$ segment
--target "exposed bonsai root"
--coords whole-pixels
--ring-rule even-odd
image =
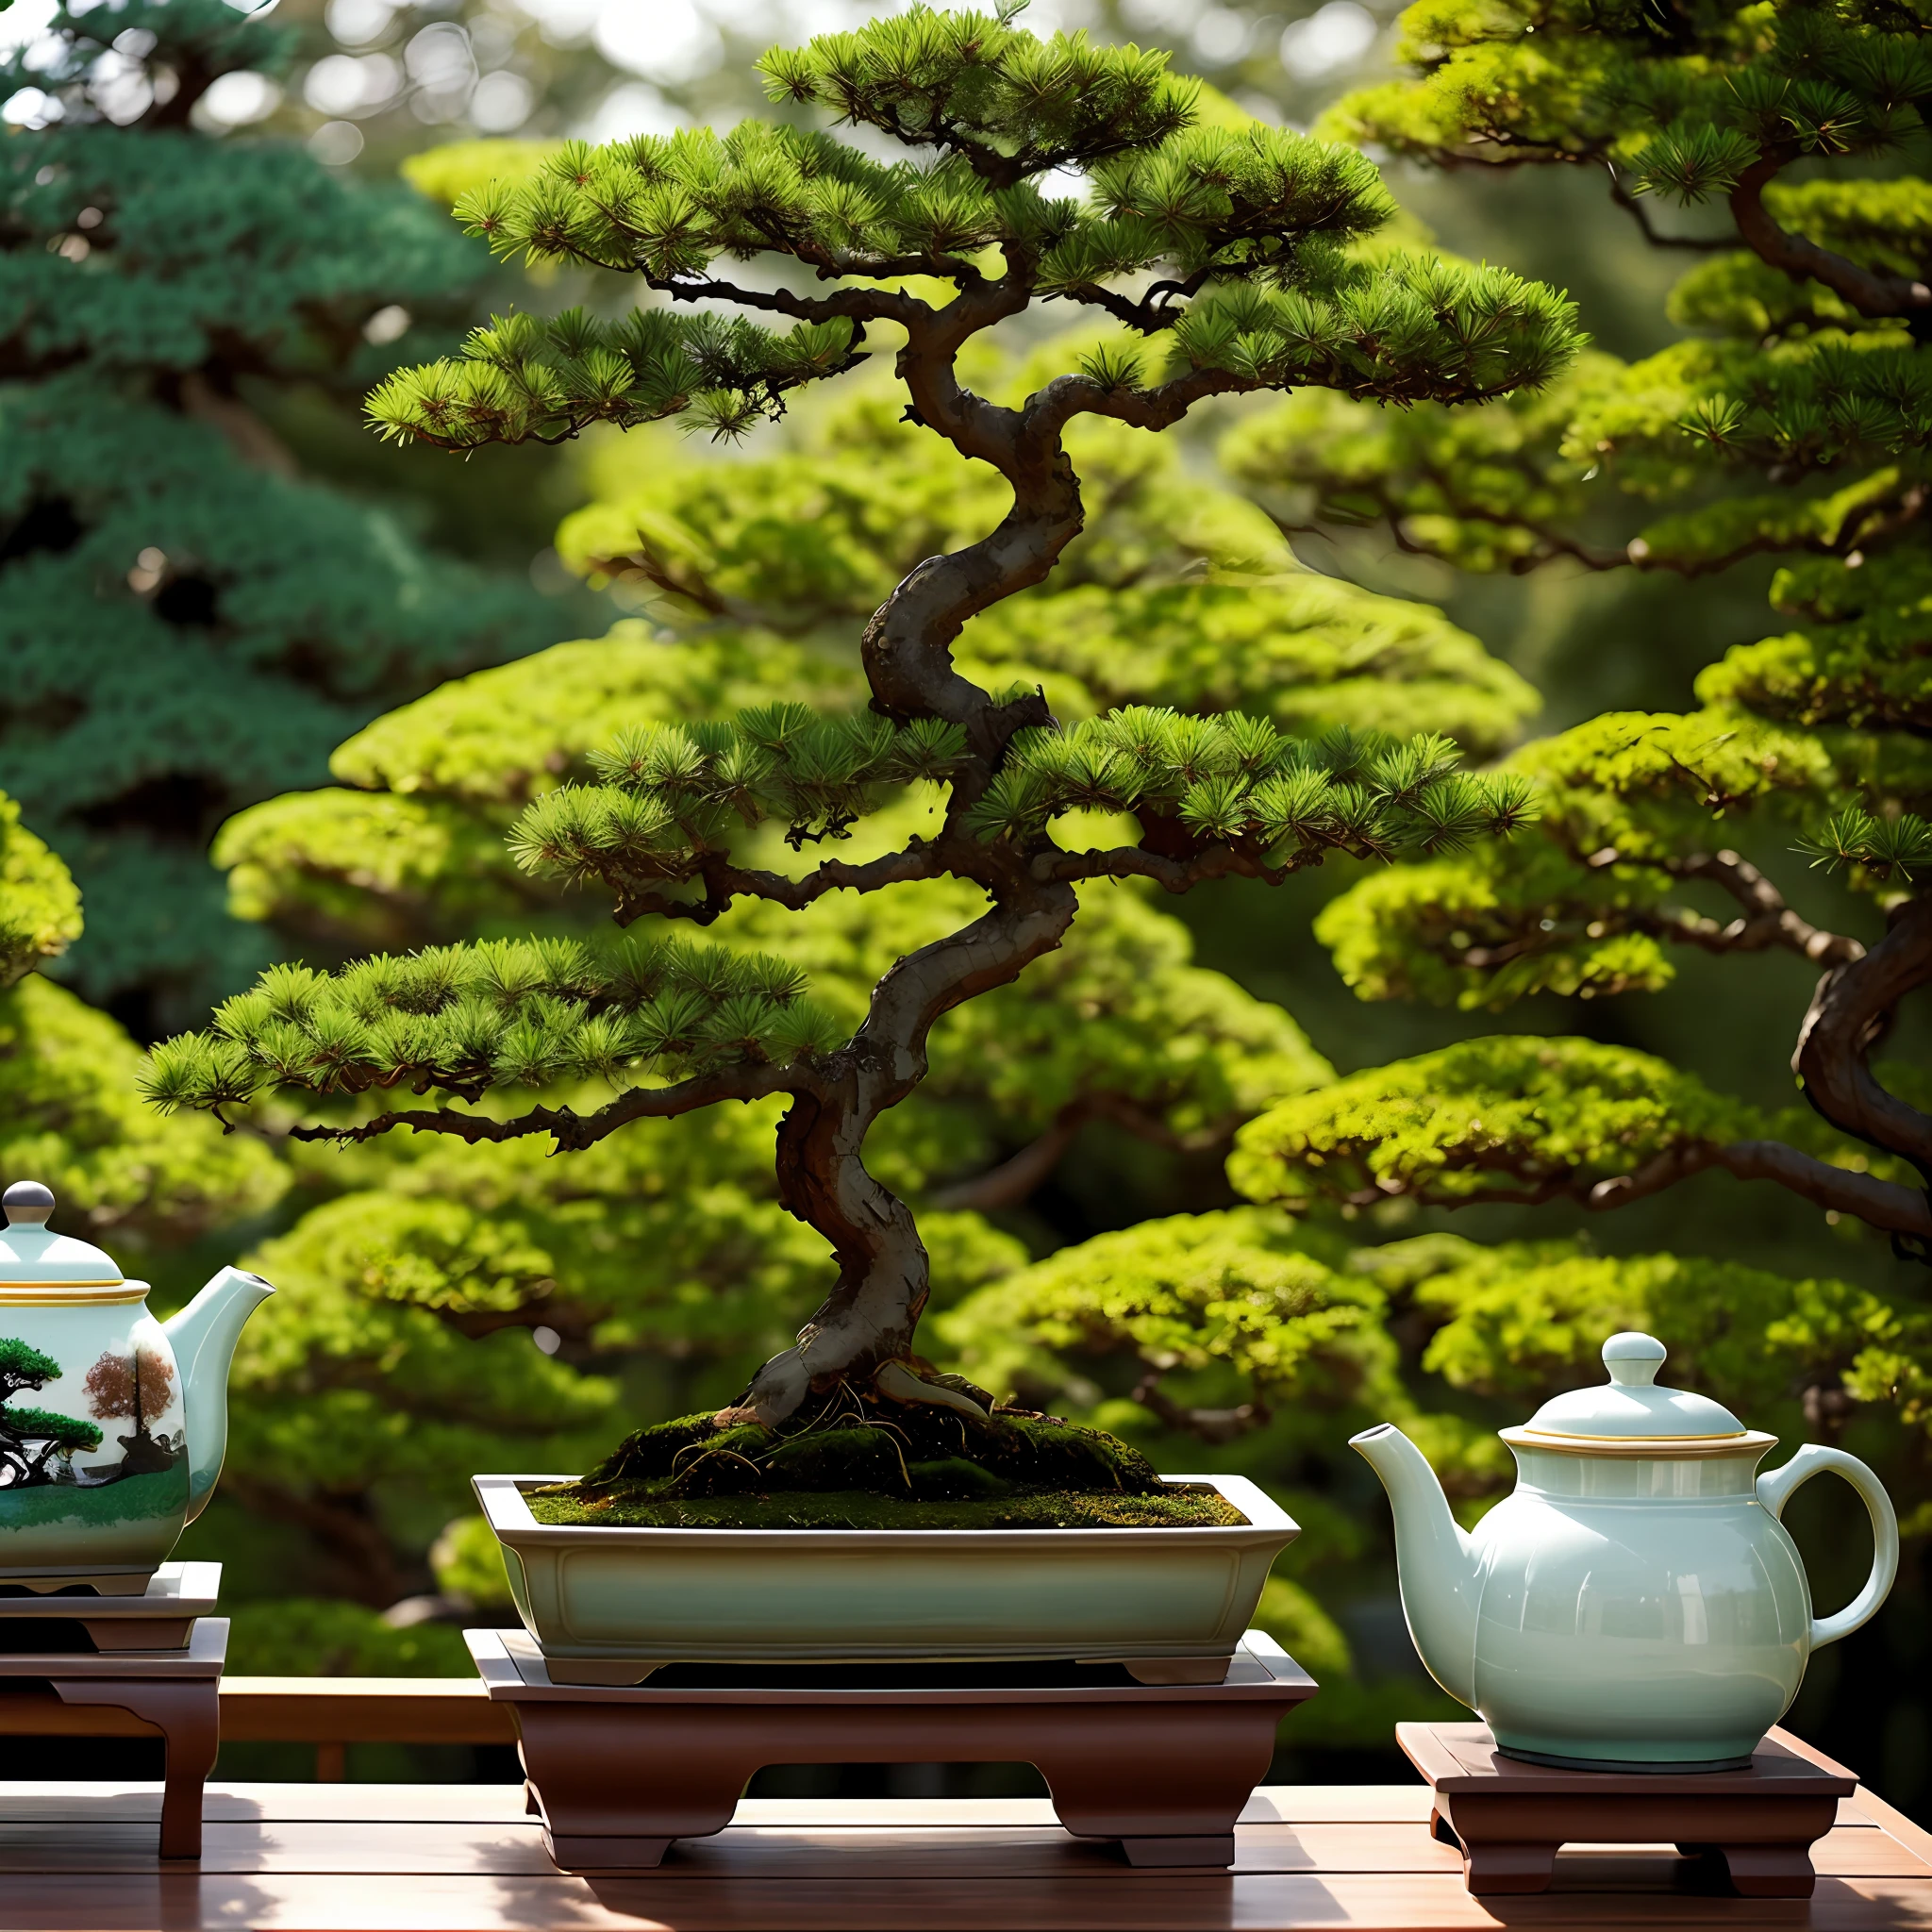
[[[1108,1434],[1000,1404],[961,1377],[927,1378],[896,1362],[893,1374],[861,1386],[842,1380],[815,1396],[777,1430],[739,1409],[690,1416],[637,1432],[585,1477],[539,1494],[579,1506],[682,1504],[702,1500],[809,1495],[869,1496],[901,1504],[1019,1503],[1031,1497],[1160,1499],[1172,1495],[1143,1455]],[[1051,1510],[1029,1513],[1051,1523]]]
[[[984,1400],[974,1400],[962,1377],[923,1379],[902,1361],[891,1360],[881,1363],[874,1374],[873,1386],[878,1393],[900,1405],[925,1405],[951,1408],[983,1423],[988,1420],[992,1404],[991,1398],[977,1391]]]
[[[849,1386],[850,1376],[808,1380],[802,1348],[772,1358],[761,1368],[750,1391],[741,1402],[717,1411],[713,1419],[722,1429],[753,1423],[779,1430],[791,1424],[812,1391],[825,1385]],[[940,1374],[918,1357],[882,1359],[872,1372],[871,1386],[875,1393],[897,1405],[925,1405],[956,1410],[984,1423],[996,1404],[992,1395],[958,1374]]]

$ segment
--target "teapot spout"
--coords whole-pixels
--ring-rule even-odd
[[[227,1429],[227,1383],[233,1355],[247,1317],[275,1290],[260,1277],[229,1266],[212,1277],[188,1306],[161,1324],[169,1339],[180,1373],[186,1418],[186,1451],[189,1464],[190,1493],[185,1521],[192,1523],[210,1500],[223,1465]]]
[[[1430,1675],[1450,1696],[1475,1707],[1474,1654],[1480,1575],[1474,1545],[1455,1522],[1439,1481],[1420,1450],[1395,1425],[1385,1424],[1355,1436],[1348,1444],[1368,1461],[1390,1496],[1395,1525],[1400,1590],[1405,1617],[1415,1647]]]

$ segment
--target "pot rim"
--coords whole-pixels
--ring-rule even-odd
[[[525,1499],[524,1489],[575,1480],[570,1474],[476,1474],[470,1479],[485,1516],[501,1541],[514,1548],[544,1549],[607,1540],[612,1546],[671,1541],[685,1548],[876,1548],[890,1546],[926,1549],[985,1550],[992,1543],[1017,1549],[1117,1546],[1124,1543],[1174,1548],[1177,1538],[1234,1548],[1261,1544],[1283,1548],[1300,1534],[1300,1526],[1251,1479],[1234,1474],[1163,1475],[1163,1484],[1205,1486],[1214,1490],[1249,1519],[1245,1524],[1102,1528],[975,1529],[800,1529],[746,1527],[679,1528],[640,1525],[547,1525],[537,1523]]]

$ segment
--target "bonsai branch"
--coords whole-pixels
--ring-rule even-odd
[[[637,267],[646,285],[678,302],[695,303],[714,301],[810,323],[847,320],[858,325],[876,320],[891,320],[909,328],[933,312],[921,299],[891,290],[844,289],[824,296],[802,295],[787,289],[758,290],[710,276],[695,277],[661,276]],[[623,272],[624,264],[602,264]]]
[[[1834,1166],[1784,1143],[1767,1140],[1735,1142],[1718,1151],[1717,1164],[1740,1179],[1768,1179],[1827,1210],[1849,1214],[1890,1234],[1932,1239],[1932,1204],[1924,1191]]]
[[[1027,403],[1028,422],[1057,434],[1075,414],[1100,414],[1141,429],[1159,432],[1178,423],[1196,403],[1214,395],[1248,392],[1265,387],[1259,380],[1245,378],[1219,369],[1202,367],[1146,390],[1120,386],[1106,388],[1087,375],[1064,375],[1054,378]]]
[[[1802,156],[1796,142],[1771,144],[1740,176],[1728,198],[1740,235],[1756,255],[1794,282],[1820,281],[1866,317],[1922,318],[1932,307],[1932,287],[1921,279],[1872,271],[1780,226],[1765,208],[1762,197],[1765,185]]]
[[[1369,1208],[1395,1197],[1447,1209],[1491,1205],[1541,1206],[1566,1199],[1590,1211],[1610,1211],[1660,1192],[1708,1170],[1719,1169],[1741,1180],[1768,1180],[1827,1210],[1848,1214],[1894,1236],[1932,1239],[1932,1203],[1922,1190],[1835,1165],[1786,1143],[1766,1139],[1724,1143],[1691,1140],[1666,1147],[1626,1174],[1594,1181],[1577,1165],[1541,1162],[1526,1153],[1505,1148],[1450,1155],[1427,1178],[1391,1175],[1332,1194],[1345,1206]],[[1512,1176],[1516,1184],[1488,1185],[1470,1191],[1451,1190],[1433,1184],[1441,1174],[1486,1174]],[[1350,1149],[1358,1162],[1366,1149]]]
[[[1741,916],[1725,924],[1685,910],[1653,924],[1651,929],[1717,953],[1757,951],[1779,945],[1817,963],[1837,965],[1863,958],[1866,948],[1855,938],[1816,927],[1789,907],[1779,890],[1757,866],[1729,849],[1664,861],[1663,869],[1678,879],[1706,879],[1722,887],[1742,908]]]
[[[1600,152],[1587,158],[1601,165],[1608,182],[1612,203],[1631,216],[1646,242],[1655,247],[1707,252],[1725,250],[1735,246],[1736,237],[1731,235],[1706,237],[1664,234],[1655,227],[1646,204],[1629,190],[1619,174],[1614,162],[1607,154]]]
[[[586,1149],[635,1119],[676,1117],[724,1101],[749,1102],[778,1094],[808,1091],[816,1081],[812,1070],[801,1062],[785,1067],[764,1062],[741,1062],[692,1076],[664,1088],[634,1089],[589,1115],[580,1115],[572,1108],[540,1107],[504,1121],[442,1108],[392,1110],[351,1126],[292,1126],[291,1139],[344,1144],[369,1141],[399,1128],[450,1135],[471,1144],[505,1142],[545,1133],[553,1138],[558,1152]]]
[[[1034,876],[1043,881],[1076,882],[1097,878],[1147,878],[1178,895],[1208,880],[1231,876],[1252,877],[1276,886],[1296,871],[1321,861],[1321,848],[1296,853],[1272,865],[1261,852],[1249,846],[1215,843],[1187,856],[1169,856],[1141,845],[1090,850],[1079,853],[1055,851],[1037,855],[1029,865]]]
[[[619,900],[613,917],[620,926],[627,926],[647,913],[708,925],[727,910],[736,897],[754,898],[793,910],[804,909],[830,891],[850,891],[865,894],[896,884],[945,876],[949,869],[938,845],[916,838],[904,849],[859,863],[827,859],[800,879],[762,869],[736,867],[724,854],[708,854],[700,860],[699,874],[707,893],[702,900],[675,899],[655,890],[639,891],[629,881],[608,880]]]

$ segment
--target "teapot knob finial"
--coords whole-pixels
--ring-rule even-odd
[[[1613,1383],[1625,1386],[1650,1386],[1667,1356],[1666,1348],[1656,1338],[1637,1331],[1623,1331],[1611,1336],[1603,1346],[1602,1357]]]
[[[5,1208],[7,1223],[10,1225],[44,1225],[56,1204],[52,1191],[39,1182],[19,1181],[8,1187],[0,1198],[0,1208]]]

